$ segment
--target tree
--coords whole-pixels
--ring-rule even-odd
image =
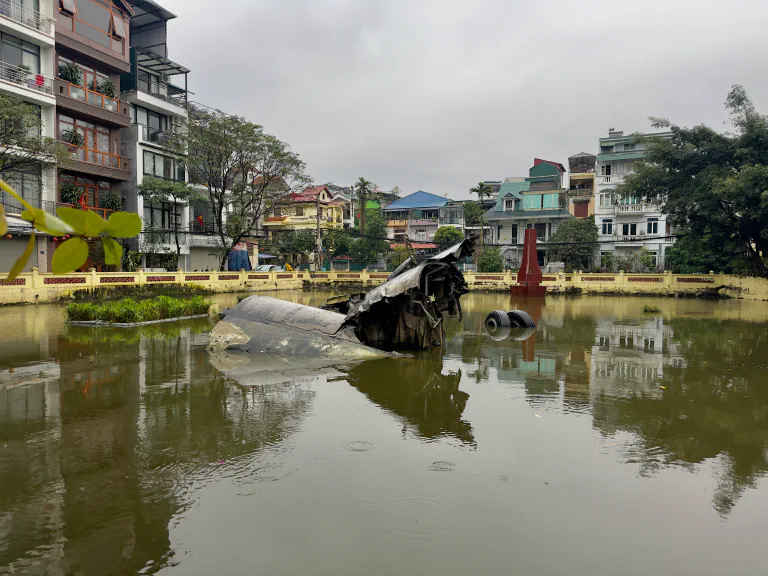
[[[566,271],[587,270],[595,255],[598,244],[598,231],[593,217],[568,219],[560,223],[557,229],[550,239],[549,256],[550,261],[563,261]]]
[[[146,177],[137,188],[138,194],[142,196],[148,203],[153,204],[171,203],[175,205],[181,202],[190,202],[199,199],[200,195],[193,188],[182,182],[174,182],[167,180],[151,177]],[[173,218],[172,229],[174,236],[176,247],[177,262],[180,256],[181,249],[179,237],[179,228],[180,224],[177,218]]]
[[[499,249],[495,247],[491,247],[483,252],[477,259],[477,271],[486,273],[493,272],[503,272],[503,261]]]
[[[357,192],[358,202],[360,212],[359,225],[360,234],[365,234],[366,222],[366,206],[368,199],[374,188],[374,184],[363,177],[360,177],[354,187]]]
[[[768,253],[768,117],[758,113],[742,87],[737,85],[728,93],[725,105],[731,117],[734,133],[719,133],[704,125],[687,128],[680,127],[664,119],[652,119],[653,127],[671,130],[671,139],[650,138],[645,140],[647,150],[645,161],[618,191],[662,204],[673,225],[701,238],[714,234],[719,237],[732,239],[739,247],[747,266],[752,273],[768,276],[766,257]]]
[[[404,246],[397,246],[389,255],[389,261],[393,268],[396,268],[402,264],[406,260],[410,257],[409,250]]]
[[[245,237],[251,235],[266,212],[282,204],[291,190],[303,188],[309,181],[304,172],[305,164],[286,144],[275,137],[264,133],[262,127],[243,118],[192,106],[189,111],[189,126],[175,134],[173,140],[179,152],[188,151],[186,161],[192,181],[206,187],[206,197],[214,216],[214,225],[222,246],[221,269],[225,268],[229,253]]]
[[[43,124],[37,107],[28,104],[16,97],[0,92],[0,176],[7,180],[9,173],[28,170],[39,166],[41,161],[50,162],[59,162],[65,160],[68,152],[67,147],[52,139],[41,135]]]
[[[449,246],[458,243],[464,239],[463,233],[457,228],[450,226],[440,226],[435,233],[433,241],[437,244],[443,246]]]
[[[464,222],[466,226],[478,226],[482,222],[483,210],[478,202],[472,201],[468,201],[463,203],[464,217]]]
[[[361,236],[351,244],[349,253],[356,262],[366,265],[376,261],[380,255],[386,253],[389,249],[389,243],[386,238],[386,223],[379,214],[372,215],[368,223],[367,233],[364,236],[360,231]]]
[[[346,254],[349,254],[350,246],[350,238],[346,231],[338,230],[325,230],[323,233],[323,245],[328,253],[332,256],[338,256]]]
[[[747,257],[743,245],[733,238],[710,232],[702,234],[696,234],[684,230],[682,237],[678,237],[674,245],[667,250],[665,256],[665,264],[672,271],[679,274],[702,273],[706,274],[711,271],[733,274],[742,274],[748,271],[746,267]]]
[[[480,239],[481,251],[484,244],[484,220],[483,216],[484,210],[483,200],[492,194],[492,188],[483,182],[479,182],[478,185],[470,189],[470,193],[473,193],[477,195],[481,211],[480,216]]]

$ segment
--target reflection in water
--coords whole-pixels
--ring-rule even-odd
[[[338,370],[339,377],[326,379],[319,371],[311,381],[243,387],[214,369],[204,348],[211,322],[174,323],[129,330],[66,327],[56,306],[1,309],[0,358],[0,573],[154,573],[178,563],[181,573],[211,573],[196,569],[188,539],[197,518],[214,555],[233,541],[287,573],[333,573],[315,559],[324,553],[351,561],[349,573],[363,573],[371,557],[379,568],[407,556],[411,541],[385,540],[398,534],[429,534],[440,573],[470,573],[472,566],[452,566],[463,558],[475,558],[481,572],[501,572],[481,563],[503,549],[493,534],[505,534],[517,517],[517,558],[542,542],[565,550],[588,549],[598,534],[613,552],[625,541],[648,550],[655,541],[636,542],[645,534],[661,532],[672,519],[697,541],[685,550],[692,562],[699,537],[723,539],[725,553],[750,537],[743,519],[750,509],[738,500],[748,490],[759,505],[766,501],[760,480],[768,470],[768,332],[765,325],[739,319],[768,316],[738,303],[655,300],[662,314],[642,314],[643,299],[558,297],[536,302],[510,300],[507,295],[468,295],[463,320],[446,322],[446,350],[421,353],[413,358],[381,359]],[[490,309],[526,309],[538,320],[536,332],[522,341],[494,339],[484,334],[483,321]],[[313,547],[312,562],[304,565],[283,534],[305,524],[319,506],[326,511],[316,518],[327,534],[301,533],[295,545]],[[613,508],[634,498],[671,515],[659,520]],[[217,536],[207,533],[210,507],[222,510]],[[537,573],[589,573],[568,568],[580,557],[563,553],[569,566]],[[755,573],[746,553],[731,573]],[[673,546],[655,550],[666,563],[678,555]],[[537,562],[558,560],[541,548],[531,552]],[[307,303],[321,303],[327,294],[296,294]],[[715,518],[714,527],[688,515],[703,511]],[[413,518],[414,502],[431,502]],[[241,572],[229,565],[224,557],[221,573]],[[227,524],[240,508],[246,520]],[[410,570],[372,570],[368,573],[406,573]],[[650,573],[658,566],[647,564],[637,570]],[[632,549],[619,547],[622,562]],[[701,555],[699,568],[714,561]],[[728,518],[729,534],[717,514]],[[677,507],[685,499],[695,508]],[[284,555],[269,552],[284,545]]]
[[[460,390],[461,371],[443,374],[442,351],[433,350],[418,354],[416,358],[396,359],[390,358],[365,362],[351,368],[347,380],[372,401],[403,418],[403,433],[408,425],[415,426],[417,434],[424,438],[433,439],[445,436],[452,436],[467,444],[475,445],[470,424],[461,418],[470,395]]]
[[[58,566],[62,573],[134,573],[148,566],[150,572],[174,561],[168,534],[169,522],[191,504],[194,491],[207,483],[216,469],[279,442],[295,430],[313,395],[310,391],[292,387],[244,390],[230,385],[210,367],[204,347],[210,323],[206,320],[181,324],[163,324],[135,329],[93,329],[69,326],[55,343],[58,371],[45,361],[5,374],[0,384],[0,567],[23,572],[35,566]],[[9,386],[6,377],[39,370],[39,377]]]

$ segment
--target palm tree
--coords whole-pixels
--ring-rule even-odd
[[[358,181],[354,186],[357,192],[358,201],[360,213],[359,224],[360,235],[363,236],[365,232],[365,211],[368,198],[372,191],[374,184],[363,177],[360,177]]]
[[[480,239],[481,251],[484,244],[484,214],[485,210],[483,203],[484,198],[489,197],[492,192],[492,188],[483,182],[479,182],[478,185],[470,189],[470,193],[477,194],[479,202],[481,208],[480,219],[481,228],[480,233]]]

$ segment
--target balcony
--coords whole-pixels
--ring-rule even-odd
[[[69,159],[64,162],[65,167],[69,169],[103,177],[126,181],[130,179],[130,162],[129,158],[106,152],[81,147],[62,141],[61,143],[69,148]]]
[[[177,116],[186,115],[187,97],[186,80],[189,70],[147,49],[133,47],[131,51],[131,71],[121,75],[121,91],[131,94],[126,99],[143,105],[156,111]],[[184,88],[175,85],[165,80],[169,76],[183,76]]]
[[[144,125],[136,124],[139,131],[139,142],[146,142],[156,144],[162,146],[167,145],[172,139],[171,131],[152,128]]]
[[[130,109],[128,105],[117,99],[110,98],[98,92],[68,82],[59,78],[55,79],[57,105],[97,119],[113,127],[130,127]]]
[[[53,36],[53,26],[55,21],[51,18],[45,16],[33,9],[23,5],[17,1],[9,0],[0,0],[0,17],[5,17],[16,22],[49,36]]]
[[[391,220],[387,221],[387,227],[398,228],[406,228],[407,226],[407,220]]]
[[[412,226],[438,226],[439,222],[437,218],[432,219],[411,219],[409,223]]]
[[[606,175],[596,176],[596,180],[597,184],[602,185],[616,185],[623,184],[626,174],[620,175]]]
[[[584,188],[582,189],[571,189],[567,192],[571,199],[582,198],[589,198],[593,196],[594,191],[590,188]]]
[[[52,79],[40,74],[34,74],[27,69],[0,61],[0,80],[30,91],[54,97],[54,83]]]
[[[618,215],[629,214],[640,214],[648,212],[657,212],[658,208],[652,205],[643,203],[636,204],[619,204],[614,206],[614,213]]]

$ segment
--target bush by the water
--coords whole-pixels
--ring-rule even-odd
[[[662,311],[659,307],[650,305],[645,305],[643,308],[643,312],[646,313],[658,313]]]
[[[160,296],[156,298],[140,301],[129,298],[125,298],[115,302],[108,302],[103,304],[83,303],[73,303],[68,305],[66,313],[67,321],[99,321],[115,323],[134,323],[206,314],[210,312],[211,301],[199,295],[189,299],[179,299],[166,296]]]

